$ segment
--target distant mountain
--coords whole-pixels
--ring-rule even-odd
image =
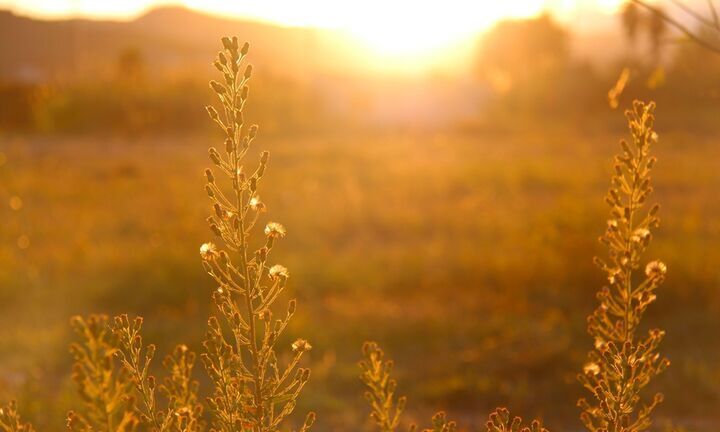
[[[328,49],[319,40],[324,38],[319,30],[283,27],[262,23],[221,18],[178,7],[166,7],[153,10],[133,21],[126,22],[77,19],[58,21],[40,20],[19,16],[7,11],[0,11],[0,78],[18,78],[32,80],[60,77],[69,78],[80,78],[89,73],[94,73],[113,66],[123,51],[130,49],[139,51],[147,66],[175,70],[180,68],[187,73],[210,71],[211,53],[219,48],[219,37],[226,35],[237,35],[243,40],[251,41],[253,47],[252,62],[278,73],[290,73],[301,76],[310,73],[310,69],[332,69],[332,62],[319,51]]]
[[[367,48],[352,44],[347,36],[335,31],[281,26],[266,23],[215,16],[179,7],[160,7],[132,21],[74,19],[51,21],[19,16],[7,11],[0,11],[0,79],[15,79],[38,81],[52,78],[83,79],[89,74],[111,72],[122,53],[128,50],[139,52],[147,67],[183,74],[210,74],[211,53],[219,48],[218,39],[225,35],[235,35],[252,43],[252,63],[268,74],[308,81],[320,81],[330,75],[345,78],[349,75],[365,76],[372,71],[385,70],[386,65],[377,60],[370,63]],[[627,48],[617,16],[590,10],[580,10],[562,20],[572,36],[571,45],[573,54],[597,66],[613,64]],[[477,45],[469,42],[457,56],[471,60]],[[679,14],[677,18],[695,24],[685,15]],[[472,73],[468,70],[454,73]]]

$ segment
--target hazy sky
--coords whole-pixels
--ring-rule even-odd
[[[214,14],[247,18],[293,26],[313,26],[338,29],[346,32],[377,52],[392,55],[402,54],[408,56],[436,51],[461,44],[479,31],[484,30],[501,18],[534,16],[548,9],[561,20],[572,22],[574,16],[613,12],[623,0],[444,0],[440,3],[436,0],[0,0],[0,9],[10,9],[20,14],[52,18],[75,16],[121,19],[131,19],[154,7],[165,5],[178,5]]]
[[[457,18],[470,15],[477,18],[478,25],[486,24],[504,16],[530,15],[545,9],[551,9],[562,14],[568,14],[578,10],[593,10],[606,11],[614,9],[623,0],[446,0],[442,2],[427,0],[236,0],[0,0],[0,8],[8,8],[20,13],[48,17],[87,16],[100,17],[131,18],[154,6],[163,5],[180,5],[214,13],[257,18],[292,25],[314,25],[338,27],[352,26],[359,19],[382,16],[414,15],[442,17],[453,15]]]

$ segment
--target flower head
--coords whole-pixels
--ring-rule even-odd
[[[584,365],[583,369],[586,374],[589,374],[596,375],[600,373],[600,368],[598,364],[594,362],[591,362]]]
[[[645,273],[649,278],[654,279],[658,279],[664,277],[667,271],[667,266],[663,262],[655,260],[648,263],[645,269]]]
[[[620,269],[614,268],[608,270],[608,280],[610,284],[615,284],[620,278],[621,273]]]
[[[285,279],[289,277],[289,273],[287,268],[281,265],[277,264],[272,266],[269,270],[269,274],[272,279]]]
[[[594,345],[596,349],[601,350],[605,347],[606,343],[605,341],[600,338],[595,338]]]
[[[208,260],[215,259],[218,255],[218,251],[216,245],[213,243],[209,242],[201,245],[200,250],[200,254],[203,260]]]
[[[266,211],[266,207],[264,203],[256,196],[254,196],[250,199],[249,204],[250,208],[256,211],[261,213]]]
[[[641,242],[645,240],[650,236],[650,232],[648,229],[644,228],[637,228],[633,233],[631,237],[631,240],[635,242]]]
[[[311,344],[306,340],[304,339],[297,339],[296,341],[292,343],[292,348],[293,352],[306,352],[311,350],[312,348]]]
[[[266,226],[264,232],[268,237],[277,238],[283,238],[286,234],[286,230],[284,226],[278,223],[274,222],[269,222]]]

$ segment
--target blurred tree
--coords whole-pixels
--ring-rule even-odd
[[[143,79],[145,72],[145,60],[140,50],[132,46],[121,51],[117,60],[116,69],[118,77],[121,81],[136,82]]]
[[[568,33],[554,21],[551,16],[545,14],[537,18],[524,20],[508,20],[498,23],[482,40],[478,63],[480,75],[502,92],[518,86],[524,87],[531,83],[556,78],[559,72],[568,64]]]
[[[638,5],[632,2],[626,3],[623,8],[621,18],[626,37],[633,52],[634,55],[637,44],[638,34],[641,18],[641,14]]]
[[[665,15],[663,9],[658,6],[651,12],[648,24],[649,28],[649,34],[653,58],[656,65],[660,63],[662,50],[662,40],[667,30],[667,24],[664,18]]]

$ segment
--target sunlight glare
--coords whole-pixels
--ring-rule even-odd
[[[54,1],[48,0],[0,0],[0,5],[14,5],[19,11],[33,12],[50,17],[73,16],[131,18],[151,8],[163,5],[177,5],[216,15],[258,20],[279,25],[322,28],[338,30],[361,48],[378,59],[392,63],[411,63],[426,62],[472,40],[480,32],[486,30],[499,20],[507,18],[527,18],[548,11],[561,18],[570,19],[573,12],[589,10],[604,13],[614,11],[623,0],[446,0],[442,3],[412,0],[371,0],[359,1],[309,0],[302,2],[295,0],[266,0],[259,2],[229,2],[225,0],[109,0],[105,1],[85,0]]]

